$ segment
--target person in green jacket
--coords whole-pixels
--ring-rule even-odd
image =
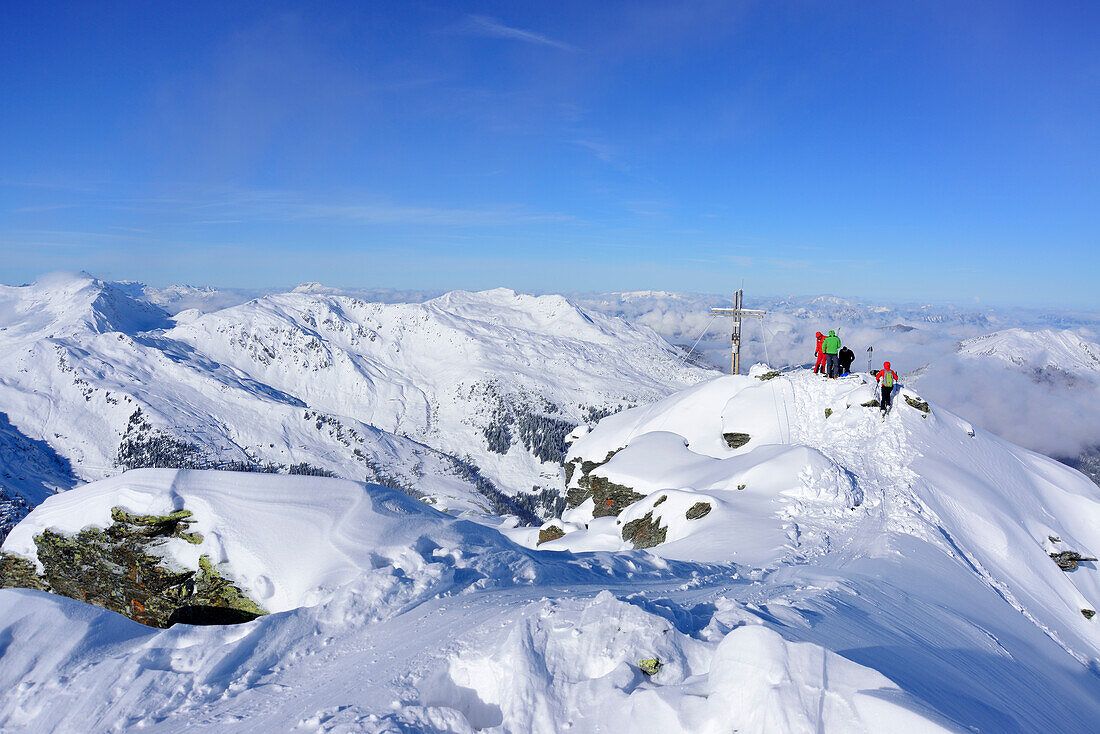
[[[823,350],[826,355],[826,373],[827,377],[835,379],[839,374],[839,359],[838,355],[842,346],[841,339],[837,337],[834,330],[830,330],[822,345]]]

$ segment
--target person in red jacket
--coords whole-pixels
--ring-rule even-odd
[[[826,356],[822,346],[825,335],[819,331],[816,334],[816,346],[815,351],[816,361],[813,372],[818,373],[825,374],[826,366]]]
[[[892,406],[892,395],[894,386],[898,379],[897,373],[891,369],[891,363],[888,361],[883,363],[883,369],[876,374],[877,383],[881,386],[881,395],[880,406],[881,410],[884,415],[889,411]]]

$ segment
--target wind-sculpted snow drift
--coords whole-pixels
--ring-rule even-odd
[[[558,524],[563,537],[537,545],[539,529],[496,529],[450,517],[389,489],[328,479],[199,472],[133,472],[50,499],[27,517],[6,541],[4,551],[34,558],[33,538],[48,526],[65,533],[108,520],[111,506],[142,514],[191,507],[203,546],[164,548],[166,557],[183,565],[204,552],[272,613],[238,626],[152,629],[72,600],[27,590],[0,590],[0,729],[18,732],[147,729],[152,731],[583,732],[653,731],[672,732],[1094,731],[1100,718],[1100,633],[1082,609],[1096,609],[1100,587],[1092,562],[1066,573],[1049,556],[1051,552],[1100,550],[1100,497],[1094,484],[1077,472],[989,435],[901,387],[894,413],[882,422],[862,377],[830,381],[800,371],[766,379],[758,369],[751,377],[718,377],[656,403],[610,416],[572,445],[571,497],[579,502]],[[625,525],[646,515],[666,535],[645,552],[622,538]],[[613,493],[612,512],[597,512],[596,492]]]

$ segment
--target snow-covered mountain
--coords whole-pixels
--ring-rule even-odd
[[[742,348],[744,361],[765,361],[778,366],[811,364],[816,330],[836,329],[842,340],[856,352],[855,367],[866,371],[869,346],[876,366],[886,359],[912,383],[938,401],[1002,437],[1085,469],[1100,483],[1100,419],[1093,407],[1098,395],[1097,362],[1100,339],[1100,314],[1067,310],[887,303],[822,296],[777,298],[752,297],[747,306],[768,310],[765,320],[745,324]],[[729,298],[715,295],[651,292],[632,292],[574,296],[589,311],[598,311],[653,328],[671,342],[687,348],[695,344],[696,361],[725,369],[729,358],[729,324],[727,319],[711,319],[710,307],[732,305]]]
[[[141,284],[103,282],[84,274],[57,274],[29,286],[0,288],[0,410],[8,427],[0,435],[7,447],[0,489],[34,504],[51,491],[141,466],[245,468],[331,474],[398,486],[450,510],[531,511],[503,504],[500,494],[539,493],[545,513],[556,499],[564,437],[577,424],[628,405],[651,401],[708,375],[704,370],[684,365],[677,352],[652,331],[577,308],[561,297],[529,297],[506,291],[449,294],[417,305],[372,303],[319,290],[265,296],[209,314],[187,309],[174,316],[148,300]]]
[[[1036,329],[1011,328],[959,341],[952,352],[934,358],[909,375],[910,382],[934,399],[947,404],[973,421],[996,428],[998,435],[1064,461],[1080,469],[1090,469],[1089,474],[1100,483],[1095,457],[1100,455],[1100,416],[1095,409],[1100,396],[1100,345],[1075,329]]]
[[[575,431],[569,457],[570,512],[543,528],[492,528],[456,519],[387,489],[322,478],[203,472],[132,472],[46,500],[9,537],[2,549],[33,571],[46,529],[65,535],[111,523],[113,509],[136,514],[190,511],[194,534],[165,542],[167,562],[190,568],[200,555],[272,612],[240,626],[149,628],[109,612],[38,591],[1,589],[0,728],[18,732],[85,728],[214,731],[512,732],[546,733],[652,730],[667,732],[1092,732],[1100,718],[1099,576],[1093,562],[1071,560],[1100,551],[1100,490],[1081,473],[1006,442],[902,386],[885,421],[869,402],[872,388],[859,376],[830,382],[802,370],[779,375],[756,368],[751,376],[721,376]]]

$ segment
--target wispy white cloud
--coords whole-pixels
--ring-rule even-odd
[[[552,47],[560,50],[571,51],[576,50],[574,46],[533,31],[505,25],[498,20],[488,16],[472,15],[467,19],[467,23],[462,27],[462,32],[472,35],[478,35],[519,41],[532,44]]]
[[[100,197],[58,206],[130,213],[161,218],[172,226],[222,225],[264,221],[314,220],[368,224],[399,224],[460,227],[518,226],[537,223],[576,221],[574,216],[552,212],[541,212],[517,204],[469,208],[427,205],[398,202],[360,192],[321,196],[286,190],[229,188],[181,185],[161,195]],[[112,233],[78,232],[35,230],[37,236],[59,235],[68,237],[125,239],[114,225]]]

